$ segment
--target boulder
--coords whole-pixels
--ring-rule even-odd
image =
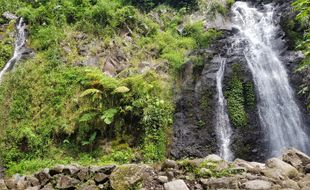
[[[95,174],[94,180],[98,183],[103,183],[107,181],[109,176],[103,173],[99,173]]]
[[[163,168],[177,168],[177,162],[176,161],[167,159],[168,160],[164,160],[166,161],[163,163]]]
[[[264,164],[253,162],[248,162],[244,160],[240,159],[236,159],[233,163],[234,164],[241,167],[245,168],[248,172],[256,174],[258,174],[264,169],[266,169],[266,166]]]
[[[49,169],[45,168],[47,169],[44,169],[44,170],[40,172],[35,174],[35,177],[40,181],[40,185],[44,186],[46,184],[50,181],[51,177],[49,173]]]
[[[262,171],[267,177],[271,177],[280,179],[282,177],[286,176],[290,178],[293,178],[297,176],[298,174],[298,170],[289,164],[277,158],[273,158],[268,160],[267,159],[266,165],[268,168]]]
[[[4,180],[2,179],[0,179],[0,189],[3,190],[8,190],[7,186],[6,185]]]
[[[305,190],[303,189],[310,189],[310,174],[307,174],[307,175],[303,177],[303,178],[298,181],[298,185],[302,188],[301,189]]]
[[[25,180],[25,177],[21,177],[19,181],[18,179],[17,185],[16,183],[17,190],[24,190],[30,185],[28,181]]]
[[[166,176],[159,176],[158,179],[159,182],[162,183],[167,183],[168,181],[168,177]]]
[[[26,179],[32,186],[39,186],[40,184],[40,182],[36,177],[32,176],[27,176]]]
[[[11,178],[7,178],[5,179],[5,183],[8,189],[15,189],[17,188],[17,184],[20,179],[21,178],[19,174],[17,174],[13,175]]]
[[[65,167],[64,166],[62,173],[69,175],[73,175],[78,173],[80,170],[81,169],[77,166],[73,165],[69,165]]]
[[[77,174],[78,179],[83,182],[84,181],[88,181],[86,180],[90,179],[91,176],[88,168],[81,168],[79,172]]]
[[[79,184],[80,182],[79,180],[66,176],[62,176],[58,179],[57,183],[56,188],[61,189],[65,189],[72,188]]]
[[[238,181],[239,181],[238,177],[224,177],[220,178],[216,178],[206,179],[201,179],[201,182],[205,188],[210,189],[234,189],[238,187]]]
[[[55,190],[55,189],[51,183],[49,183],[42,188],[40,189],[43,190]]]
[[[35,186],[31,187],[28,187],[24,190],[40,190],[41,188],[41,186]]]
[[[80,190],[100,190],[98,189],[100,188],[95,185],[90,185],[84,184],[86,185],[82,185],[79,189]]]
[[[300,188],[297,182],[294,181],[290,179],[287,179],[280,182],[281,187],[285,188],[289,188],[297,190],[301,189]]]
[[[268,181],[260,180],[253,180],[251,181],[245,182],[245,183],[241,185],[246,189],[253,190],[270,190],[272,187],[272,183]]]
[[[90,173],[94,174],[97,173],[103,173],[109,175],[113,172],[112,171],[116,168],[116,165],[107,165],[105,166],[99,166],[91,167],[90,169]]]
[[[219,162],[223,160],[220,156],[213,154],[209,155],[203,160],[207,161],[214,162]]]
[[[142,164],[128,164],[117,167],[114,171],[113,171],[110,177],[110,179],[111,185],[113,189],[122,190],[128,190],[128,189],[144,179],[148,177],[148,172],[152,171],[153,169],[146,165]]]
[[[58,165],[55,167],[50,169],[49,172],[50,175],[53,176],[57,174],[59,174],[63,172],[63,169],[66,167],[63,165]]]
[[[303,153],[293,148],[292,148],[285,151],[282,156],[282,160],[290,164],[300,171],[303,171],[305,166],[306,167],[309,163],[310,165],[310,157]]]
[[[167,190],[189,190],[189,189],[183,180],[174,180],[176,181],[172,181],[164,184],[164,189]]]

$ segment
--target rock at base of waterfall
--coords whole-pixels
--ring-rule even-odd
[[[266,165],[268,168],[262,171],[267,177],[273,177],[271,178],[281,179],[284,177],[294,178],[295,177],[298,175],[298,170],[291,165],[283,161],[278,158],[273,158],[268,160],[267,159]]]
[[[300,171],[303,171],[308,164],[310,164],[310,157],[303,153],[293,148],[292,148],[285,151],[282,156],[282,160],[288,163],[296,168]]]
[[[215,162],[219,162],[223,160],[220,156],[213,154],[209,155],[204,159],[207,161]]]
[[[251,180],[253,181],[249,181],[243,184],[245,188],[245,189],[254,190],[267,190],[271,189],[272,185],[272,183],[268,181],[260,180]]]
[[[176,181],[172,181],[164,184],[164,186],[165,190],[189,190],[189,189],[183,180],[174,180]]]

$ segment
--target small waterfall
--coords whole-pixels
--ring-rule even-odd
[[[11,70],[14,66],[21,58],[25,50],[24,46],[26,41],[25,29],[26,27],[25,23],[23,22],[23,18],[20,18],[17,25],[16,26],[16,35],[14,52],[13,57],[8,61],[4,67],[0,72],[0,83],[1,81],[3,76],[7,71]]]
[[[303,129],[305,127],[302,120],[301,113],[295,101],[293,91],[289,83],[288,76],[284,66],[280,59],[280,49],[285,46],[282,40],[278,35],[281,30],[274,18],[274,7],[270,4],[264,6],[264,10],[260,11],[255,8],[250,8],[246,2],[236,2],[232,8],[234,14],[233,19],[234,26],[240,31],[234,37],[234,41],[241,46],[243,46],[243,53],[253,76],[259,99],[258,104],[259,115],[261,123],[265,130],[270,142],[271,156],[278,156],[284,148],[293,147],[297,148],[306,152],[310,145],[309,138]]]
[[[221,57],[220,67],[216,74],[216,83],[218,95],[217,117],[216,132],[217,130],[217,138],[219,143],[220,149],[220,156],[224,159],[229,161],[233,159],[233,154],[230,148],[231,139],[232,131],[228,115],[226,109],[226,101],[223,94],[222,86],[224,74],[226,63],[226,59],[222,58]]]

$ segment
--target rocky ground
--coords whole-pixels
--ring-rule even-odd
[[[37,190],[41,189],[45,190],[62,189],[95,190],[103,189],[126,190],[132,189],[155,190],[184,190],[223,189],[249,189],[254,190],[285,189],[306,190],[310,189],[310,157],[300,151],[293,149],[288,149],[280,158],[271,158],[264,163],[248,162],[244,160],[238,159],[230,163],[226,162],[216,155],[210,155],[202,159],[188,160],[179,161],[167,160],[162,165],[155,165],[151,166],[142,164],[130,164],[118,166],[113,165],[84,167],[75,165],[64,166],[60,165],[50,169],[45,169],[33,175],[25,176],[21,176],[17,174],[11,177],[6,177],[0,180],[0,190],[6,190],[10,189],[19,190]]]

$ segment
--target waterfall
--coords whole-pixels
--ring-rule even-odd
[[[6,64],[2,70],[0,72],[0,83],[1,81],[3,76],[7,71],[11,70],[14,66],[21,58],[25,50],[24,47],[26,40],[25,30],[26,26],[24,22],[23,23],[23,18],[20,18],[17,25],[16,26],[16,37],[15,42],[14,53],[12,57]]]
[[[270,4],[264,6],[263,11],[251,7],[245,2],[236,2],[232,8],[233,16],[232,18],[234,26],[240,31],[234,37],[235,43],[243,47],[243,53],[245,57],[252,74],[258,95],[258,110],[261,124],[266,132],[270,145],[271,156],[278,156],[284,148],[293,147],[306,152],[310,145],[309,138],[303,129],[305,127],[303,123],[301,113],[294,98],[294,94],[289,82],[287,73],[285,67],[280,59],[280,49],[284,48],[284,43],[278,35],[281,30],[274,18],[274,7]]]
[[[216,121],[217,121],[216,125],[217,137],[219,143],[220,149],[220,156],[224,159],[229,161],[233,159],[233,154],[230,148],[231,139],[232,131],[228,115],[226,109],[226,102],[223,93],[222,86],[224,74],[226,63],[226,59],[222,58],[220,63],[220,67],[216,74],[216,82],[218,98],[217,115]]]

